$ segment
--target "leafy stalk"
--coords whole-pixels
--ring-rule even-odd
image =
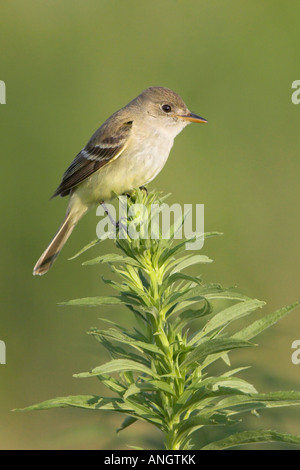
[[[87,372],[76,374],[75,377],[86,378],[96,377],[107,387],[115,393],[116,397],[108,398],[97,396],[72,396],[54,399],[26,408],[26,410],[37,410],[58,407],[73,407],[97,410],[109,410],[121,413],[126,417],[118,432],[140,420],[144,421],[160,429],[163,435],[165,448],[171,450],[192,449],[191,436],[197,430],[209,426],[234,424],[241,414],[265,408],[296,405],[300,404],[300,392],[258,393],[254,386],[236,375],[243,369],[229,369],[220,376],[209,375],[209,366],[221,358],[228,364],[228,353],[236,349],[256,346],[250,340],[293,310],[299,303],[292,304],[242,327],[235,326],[236,320],[249,316],[256,310],[264,306],[264,302],[246,297],[232,289],[211,283],[205,284],[200,277],[188,275],[184,271],[192,265],[212,263],[206,255],[194,254],[184,248],[188,240],[175,241],[175,235],[183,220],[178,221],[171,227],[169,239],[165,239],[156,227],[157,238],[151,238],[151,226],[146,225],[145,213],[150,219],[152,207],[162,203],[159,195],[153,192],[148,195],[143,191],[136,191],[128,201],[129,207],[136,203],[147,207],[143,217],[136,215],[130,219],[146,238],[131,238],[118,230],[116,240],[119,253],[102,255],[85,262],[84,265],[108,264],[118,279],[106,281],[117,291],[117,295],[110,297],[90,297],[63,302],[63,305],[96,307],[104,305],[123,305],[136,316],[136,324],[133,330],[128,330],[113,322],[108,329],[92,329],[89,333],[109,351],[111,360]],[[300,444],[300,437],[264,430],[235,433],[222,440],[205,445],[202,449],[223,449],[247,443],[273,440]],[[215,300],[230,300],[233,304],[214,313],[213,308]],[[98,240],[85,247],[80,253],[97,245]],[[193,331],[191,323],[198,320],[198,325]],[[208,238],[218,233],[206,233],[203,237]]]

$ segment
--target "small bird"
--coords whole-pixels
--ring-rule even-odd
[[[85,147],[80,151],[63,175],[62,180],[52,197],[59,196],[70,196],[69,202],[65,217],[58,231],[47,248],[36,263],[33,271],[33,275],[43,275],[49,270],[76,225],[89,209],[97,204],[101,204],[117,195],[128,193],[134,189],[142,187],[154,179],[164,166],[167,160],[175,138],[183,129],[187,125],[192,122],[201,123],[207,123],[206,119],[190,112],[183,100],[178,94],[165,87],[149,87],[124,107],[109,117],[90,139]]]

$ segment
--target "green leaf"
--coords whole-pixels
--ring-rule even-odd
[[[163,355],[163,351],[156,345],[151,343],[147,343],[136,339],[135,338],[121,332],[113,329],[103,330],[92,331],[90,334],[94,336],[101,336],[113,339],[114,340],[128,345],[137,349],[142,352],[149,351],[155,353],[159,355]]]
[[[298,302],[282,308],[256,321],[233,335],[232,338],[241,339],[246,339],[248,340],[256,336],[269,327],[276,323],[285,316],[289,313],[300,304],[300,300]]]
[[[201,234],[199,237],[195,236],[189,239],[186,239],[174,246],[175,247],[165,249],[161,256],[160,255],[159,264],[161,267],[166,261],[168,259],[174,255],[174,254],[183,250],[186,244],[187,243],[195,241],[201,239],[206,239],[210,237],[215,236],[222,235],[222,233],[218,232],[206,232],[208,233]]]
[[[82,265],[91,265],[101,263],[107,263],[119,261],[121,261],[125,258],[123,256],[118,254],[112,253],[108,254],[102,255],[90,260],[83,262]]]
[[[205,411],[205,401],[208,397],[212,398],[221,397],[225,395],[235,395],[231,400],[234,401],[236,395],[243,395],[252,393],[256,393],[255,388],[249,383],[242,379],[231,377],[209,377],[201,381],[196,381],[189,386],[179,398],[176,402],[177,414],[185,410],[193,410],[197,408]],[[212,411],[227,411],[227,407],[219,407],[216,404]]]
[[[222,450],[242,445],[261,442],[273,442],[271,441],[300,445],[300,436],[284,433],[279,432],[271,430],[256,430],[254,431],[245,431],[233,434],[227,438],[217,441],[211,443],[204,446],[201,450]]]
[[[252,366],[243,366],[245,367],[241,367],[234,369],[228,371],[221,375],[223,376],[220,377],[229,377],[236,374],[237,373],[241,371],[249,369]]]
[[[78,252],[70,258],[69,259],[69,260],[73,260],[78,257],[83,253],[91,248],[95,246],[103,240],[108,237],[109,233],[105,234],[104,235],[101,239],[98,238],[94,240],[85,246]]]
[[[121,382],[112,377],[111,377],[108,375],[104,375],[102,376],[98,376],[98,378],[106,387],[122,396],[126,389],[126,388]]]
[[[84,266],[91,265],[95,265],[101,263],[106,263],[110,264],[115,263],[120,263],[132,265],[138,267],[140,267],[140,263],[134,259],[130,257],[125,257],[121,255],[115,254],[106,254],[84,262],[81,264]]]
[[[217,314],[209,320],[201,331],[192,338],[194,339],[190,341],[190,344],[195,344],[202,336],[206,335],[214,330],[227,326],[233,321],[241,318],[250,313],[258,308],[262,308],[266,303],[255,299],[253,300],[249,300],[237,303],[222,311]]]
[[[217,412],[208,417],[204,416],[200,416],[190,417],[186,420],[185,420],[177,426],[176,425],[178,438],[181,438],[185,436],[187,432],[190,434],[198,429],[203,426],[220,425],[227,425],[236,424],[237,421],[227,417],[224,413],[217,413]]]
[[[146,365],[148,364],[147,358],[127,351],[123,348],[119,346],[114,344],[105,337],[103,336],[98,336],[100,335],[94,337],[109,351],[112,358],[117,359],[115,358],[120,358],[125,359],[125,358],[136,361],[142,363]]]
[[[131,410],[128,406],[124,407],[123,401],[119,398],[103,398],[98,396],[92,395],[80,395],[74,396],[60,397],[42,402],[38,404],[30,406],[25,408],[12,410],[15,411],[28,411],[43,410],[62,407],[62,408],[71,407],[81,408],[88,409],[100,409],[113,410],[117,408],[121,407],[125,410]]]
[[[183,221],[182,216],[170,228],[170,239],[122,239],[117,229],[115,244],[119,253],[100,255],[83,263],[88,266],[106,262],[117,279],[103,280],[118,291],[117,297],[88,297],[65,302],[60,305],[79,306],[126,305],[139,323],[129,331],[116,324],[106,330],[93,329],[91,333],[110,353],[111,360],[91,371],[75,375],[75,377],[96,377],[118,398],[103,398],[93,395],[83,395],[58,398],[25,408],[31,410],[64,407],[73,407],[97,410],[112,410],[128,415],[118,431],[122,430],[139,420],[145,421],[154,425],[163,432],[169,449],[190,449],[190,434],[204,426],[233,424],[237,415],[255,410],[300,404],[300,392],[286,392],[258,393],[252,384],[236,376],[244,367],[229,370],[219,377],[212,377],[202,371],[220,357],[230,366],[228,352],[234,349],[255,346],[249,340],[282,318],[300,303],[285,307],[254,322],[248,326],[237,324],[240,332],[223,334],[223,330],[232,322],[252,313],[255,309],[263,306],[264,302],[250,299],[230,288],[223,288],[220,284],[203,283],[200,277],[187,274],[183,270],[196,265],[211,263],[211,258],[186,250],[186,243],[220,234],[213,232],[195,236],[188,240],[175,241],[175,234]],[[206,445],[203,449],[214,448],[218,449],[265,440],[275,440],[299,444],[300,437],[283,434],[272,431],[254,431],[234,434],[228,438]],[[144,191],[135,190],[129,198],[122,199],[123,204],[129,207],[136,203],[145,204],[149,215],[153,203],[160,203],[161,198],[155,191],[146,195]],[[210,315],[205,327],[201,318],[201,330],[190,336],[188,322],[205,315]],[[232,300],[234,304],[212,316],[213,306],[224,300]],[[82,249],[75,257],[110,236],[106,234]],[[148,230],[140,219],[138,227]]]
[[[206,384],[212,386],[212,391],[217,391],[221,389],[223,390],[228,389],[232,389],[238,393],[247,394],[257,394],[257,392],[253,385],[249,383],[243,379],[237,377],[225,376],[218,377],[209,377],[202,382]]]
[[[135,450],[146,450],[144,448],[137,446],[135,446],[127,445],[128,448]]]
[[[247,341],[240,340],[228,338],[222,339],[219,338],[206,341],[195,347],[192,351],[188,353],[185,359],[181,365],[186,366],[194,362],[202,361],[208,356],[215,353],[224,352],[235,349],[247,347],[254,346],[254,344]]]
[[[127,416],[129,417],[126,417],[121,426],[115,431],[118,433],[125,429],[136,422],[138,419],[131,416]]]
[[[162,286],[162,290],[164,290],[170,286],[175,282],[179,280],[185,280],[190,281],[199,284],[202,282],[200,280],[194,277],[181,273],[178,272],[173,274],[168,277]]]
[[[115,359],[100,366],[95,368],[90,372],[75,374],[74,377],[84,378],[88,377],[92,377],[100,375],[114,373],[114,372],[131,371],[136,371],[141,372],[153,377],[157,378],[157,374],[156,374],[148,367],[138,362],[127,359],[123,360],[124,359]]]
[[[134,416],[138,418],[139,419],[147,421],[152,423],[161,427],[163,424],[162,419],[156,411],[155,411],[146,404],[146,406],[133,400],[134,399],[125,399],[124,401],[124,405],[133,410],[134,414]]]
[[[183,327],[187,326],[188,323],[204,316],[208,315],[212,312],[212,308],[211,304],[207,301],[205,301],[205,303],[202,308],[201,308],[197,310],[191,309],[184,310],[184,311],[179,313],[173,324],[174,332],[176,333],[182,329]],[[173,314],[171,313],[175,313],[177,312],[172,311],[168,318]]]
[[[174,262],[170,263],[168,267],[168,269],[169,269],[174,266],[174,267],[170,273],[170,275],[181,271],[186,268],[196,264],[206,264],[211,263],[214,261],[204,255],[186,255],[188,256],[181,257],[179,260],[175,259]]]
[[[59,303],[60,306],[81,306],[96,307],[102,305],[107,305],[120,304],[125,303],[120,299],[122,298],[115,296],[111,296],[113,297],[89,297],[77,299],[75,299],[68,301]]]
[[[132,384],[127,390],[124,395],[124,399],[125,399],[132,395],[137,394],[143,391],[153,391],[155,392],[160,391],[164,392],[173,396],[177,396],[174,390],[168,383],[161,380],[150,380],[144,382]]]
[[[164,303],[164,307],[170,308],[180,302],[181,303],[188,300],[202,300],[203,298],[207,300],[216,299],[220,299],[239,300],[243,301],[250,300],[249,298],[228,288],[225,289],[218,285],[213,284],[211,285],[202,285],[193,287],[183,292],[179,292],[177,291],[167,298]]]
[[[267,408],[273,408],[289,406],[296,405],[300,405],[300,392],[292,391],[281,392],[259,393],[233,397],[228,397],[220,401],[214,408],[216,410],[230,410],[231,414],[235,414],[247,412],[253,410],[257,410]]]

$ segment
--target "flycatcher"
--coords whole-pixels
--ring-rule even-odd
[[[34,267],[33,274],[38,275],[44,274],[49,270],[77,223],[90,208],[113,198],[115,194],[119,195],[127,193],[152,181],[165,165],[176,136],[191,122],[206,123],[205,119],[195,114],[191,113],[180,96],[169,89],[162,87],[150,87],[144,91],[123,108],[113,114],[93,135],[87,144],[74,159],[64,174],[61,183],[52,196],[70,196],[69,202],[64,221],[48,247],[41,256]]]

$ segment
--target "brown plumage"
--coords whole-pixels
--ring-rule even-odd
[[[161,87],[151,87],[144,91],[127,105],[115,113],[96,131],[87,144],[75,158],[64,174],[61,182],[52,197],[70,195],[68,207],[64,221],[48,247],[37,261],[33,271],[33,275],[41,275],[47,272],[52,265],[79,220],[90,208],[112,198],[117,194],[127,193],[150,182],[161,170],[166,162],[175,137],[190,122],[206,122],[206,120],[190,112],[180,96],[171,90]]]

